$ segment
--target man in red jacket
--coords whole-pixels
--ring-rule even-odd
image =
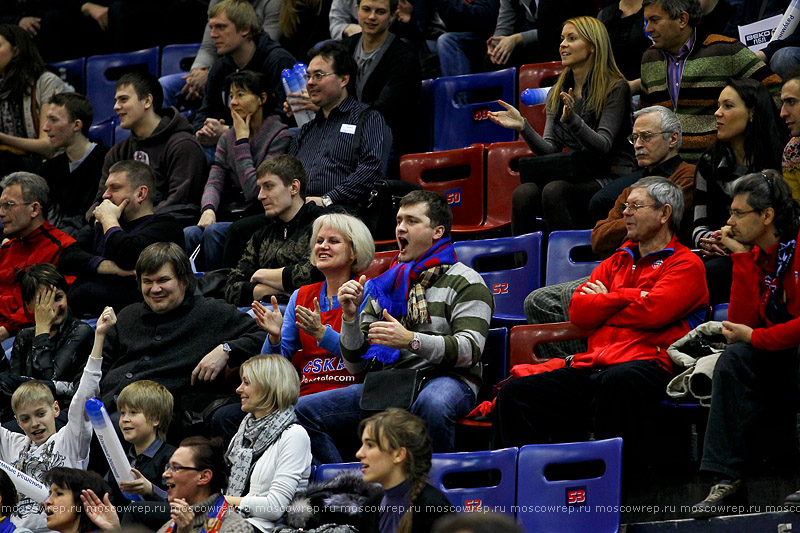
[[[56,264],[64,247],[75,242],[73,238],[57,229],[46,220],[49,190],[46,181],[40,176],[27,172],[15,172],[5,177],[0,184],[2,191],[0,198],[0,220],[3,225],[3,241],[0,247],[0,342],[14,335],[24,326],[32,324],[31,318],[25,313],[20,290],[16,281],[17,271],[28,264],[41,263],[49,263]]]
[[[729,344],[718,360],[713,373],[711,403],[700,470],[714,474],[715,482],[705,500],[693,506],[693,518],[707,518],[741,511],[739,505],[745,503],[742,477],[748,463],[753,458],[754,438],[762,435],[769,440],[759,444],[791,453],[791,448],[796,448],[794,400],[797,376],[797,349],[800,344],[800,258],[795,250],[800,226],[800,207],[792,197],[790,187],[777,170],[766,170],[760,173],[745,175],[734,184],[728,225],[720,230],[723,243],[732,253],[733,273],[728,320],[723,322],[723,332]],[[800,492],[787,497],[787,505],[796,507],[800,502]],[[765,422],[769,425],[766,431],[757,430]]]
[[[634,183],[623,212],[627,231],[627,242],[593,271],[588,281],[576,290],[569,307],[571,322],[582,329],[595,330],[588,339],[588,351],[568,357],[566,368],[513,380],[500,390],[495,411],[494,447],[520,446],[525,444],[585,440],[591,430],[597,439],[621,436],[625,439],[626,463],[639,464],[648,450],[643,442],[648,430],[648,409],[664,397],[667,384],[673,374],[673,365],[667,353],[668,347],[703,320],[708,298],[702,261],[675,237],[684,208],[683,191],[664,177],[646,177]]]

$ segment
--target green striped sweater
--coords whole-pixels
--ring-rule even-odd
[[[476,393],[481,383],[481,368],[480,361],[488,333],[494,306],[492,295],[479,273],[457,261],[426,292],[431,322],[417,326],[412,330],[419,333],[421,345],[417,355],[402,349],[400,357],[402,361],[409,357],[423,357],[433,363],[466,379]],[[368,296],[370,286],[368,282],[364,291],[368,300],[360,316],[360,330],[355,321],[348,323],[343,320],[340,341],[343,355],[351,372],[360,372],[367,365],[361,357],[369,346],[366,336],[371,323],[382,319],[382,310],[375,299]]]
[[[667,87],[667,60],[664,51],[651,46],[642,56],[640,107],[660,105],[674,110],[679,118],[683,133],[683,141],[680,153],[685,160],[693,163],[697,161],[704,150],[711,146],[716,139],[716,121],[714,116],[719,95],[729,77],[740,77],[757,79],[771,90],[779,106],[780,78],[739,41],[721,35],[709,34],[702,43],[696,42],[685,62],[681,80],[677,109],[674,109]]]

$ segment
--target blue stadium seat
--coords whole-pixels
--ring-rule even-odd
[[[518,449],[514,447],[500,450],[434,454],[429,479],[429,483],[440,490],[458,511],[479,511],[502,512],[513,516],[517,481],[517,457]],[[469,473],[471,477],[479,479],[482,472],[492,473],[491,485],[475,487],[453,487],[447,478],[448,474]]]
[[[160,72],[159,76],[164,76],[168,75],[188,72],[200,46],[200,42],[194,44],[177,44],[165,46],[162,50],[161,55]]]
[[[349,463],[331,463],[318,465],[316,468],[315,475],[313,479],[314,482],[319,482],[328,481],[334,478],[340,472],[349,470],[356,471],[360,470],[360,462],[351,462]]]
[[[495,307],[492,324],[500,325],[526,324],[523,305],[525,297],[531,292],[541,286],[542,246],[542,232],[536,232],[525,235],[492,239],[468,241],[459,241],[454,243],[458,260],[474,269],[477,258],[484,258],[506,256],[520,252],[524,255],[525,265],[512,268],[486,271],[482,268],[477,269],[494,296]]]
[[[107,147],[113,146],[115,134],[115,123],[113,119],[109,118],[102,122],[93,124],[89,127],[89,133],[88,137],[90,141],[100,143]]]
[[[10,361],[13,345],[16,337],[10,337],[2,342],[2,348],[4,352],[6,359]]]
[[[97,123],[115,115],[113,110],[116,80],[126,71],[141,69],[143,65],[152,75],[157,76],[159,71],[159,47],[154,47],[148,49],[125,53],[89,57],[86,61],[86,94],[91,102],[94,109],[94,119]],[[110,79],[109,74],[110,69],[114,69]]]
[[[52,63],[51,62],[48,66],[55,70],[63,80],[70,84],[74,87],[76,92],[83,94],[85,91],[85,69],[86,61],[84,57]]]
[[[724,303],[722,304],[718,304],[713,307],[712,316],[712,320],[717,321],[723,321],[728,320],[728,313],[729,303]]]
[[[433,81],[433,151],[439,151],[465,147],[475,143],[490,143],[516,140],[516,132],[491,122],[488,118],[488,111],[498,111],[503,109],[497,102],[497,98],[509,102],[516,102],[516,69],[512,67],[501,71],[438,78]],[[464,93],[480,94],[474,91],[485,91],[494,89],[491,99],[479,98],[486,101],[465,103]],[[475,99],[467,96],[466,101]]]
[[[513,508],[517,483],[517,448],[508,448],[502,450],[471,452],[434,454],[429,479],[429,483],[440,490],[454,506],[463,511],[493,510],[513,514]],[[460,473],[477,474],[484,471],[492,472],[491,485],[476,487],[452,487],[449,479],[445,479],[449,474]],[[317,465],[313,482],[331,481],[339,472],[351,470],[356,471],[360,470],[360,462],[334,463]]]
[[[606,440],[556,444],[529,445],[521,448],[518,455],[517,496],[517,520],[526,531],[541,533],[581,533],[585,532],[602,533],[619,531],[620,521],[622,438],[615,438]],[[590,472],[586,477],[577,477],[575,470],[584,467]],[[570,465],[569,472],[558,468],[562,465]]]
[[[591,230],[573,230],[571,231],[555,231],[550,233],[548,239],[545,274],[546,278],[545,285],[552,285],[575,280],[589,275],[596,266],[600,264],[601,261],[575,262],[572,257],[572,253],[576,248],[590,246]]]
[[[132,131],[122,128],[115,118],[114,119],[115,125],[115,131],[114,138],[117,143],[129,137]]]

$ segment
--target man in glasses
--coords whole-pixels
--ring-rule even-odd
[[[662,176],[677,184],[683,191],[685,204],[683,231],[684,242],[689,242],[691,227],[691,211],[695,166],[683,161],[678,153],[681,146],[682,136],[681,124],[674,112],[662,106],[653,106],[634,112],[635,120],[631,140],[640,169],[628,175],[618,178],[596,194],[590,203],[590,210],[594,219],[598,221],[591,234],[592,250],[602,258],[610,257],[625,240],[627,232],[622,206],[627,200],[631,185],[645,176]],[[567,308],[576,288],[587,280],[583,278],[574,281],[543,287],[534,291],[525,299],[524,307],[528,323],[536,324],[568,321]],[[541,355],[549,357],[563,357],[586,349],[586,341],[581,339],[541,345]]]
[[[588,340],[588,350],[568,357],[561,368],[513,380],[500,389],[494,413],[493,448],[531,444],[585,440],[592,431],[597,439],[624,437],[626,466],[635,468],[645,465],[649,455],[648,438],[653,428],[652,410],[665,395],[666,386],[675,371],[666,349],[704,320],[708,298],[702,261],[677,239],[676,235],[684,209],[683,191],[664,177],[648,177],[634,183],[623,212],[628,240],[612,255],[595,268],[589,279],[576,290],[569,307],[570,321],[579,328],[593,331]]]
[[[780,78],[752,52],[734,38],[706,33],[705,24],[698,26],[703,14],[701,3],[696,0],[643,0],[645,30],[653,41],[653,45],[642,54],[640,102],[641,106],[662,105],[675,110],[683,126],[684,141],[681,153],[687,161],[696,162],[704,150],[713,145],[716,131],[714,113],[717,107],[716,98],[730,77],[750,78],[760,82],[777,96]]]
[[[714,367],[710,409],[700,469],[712,475],[714,484],[705,500],[693,506],[692,517],[704,518],[742,511],[740,505],[747,504],[742,477],[754,459],[760,460],[767,452],[781,464],[796,453],[795,398],[797,383],[797,348],[800,343],[800,286],[798,282],[800,259],[796,251],[800,221],[800,206],[792,197],[790,187],[776,170],[745,175],[734,183],[728,224],[720,230],[723,244],[731,253],[733,271],[728,321],[722,321],[722,332],[729,344]],[[800,504],[800,491],[786,498],[786,505],[797,509]]]
[[[27,172],[15,172],[5,177],[0,184],[2,191],[0,198],[0,220],[3,226],[3,241],[0,247],[0,340],[4,340],[16,334],[22,327],[33,324],[32,318],[27,315],[22,300],[21,293],[15,280],[16,271],[29,264],[40,263],[57,263],[63,249],[75,241],[72,237],[52,226],[46,219],[49,191],[46,181],[40,176]]]
[[[310,100],[319,110],[315,119],[305,124],[291,142],[289,152],[300,159],[308,175],[307,203],[312,201],[322,206],[341,205],[356,210],[367,197],[375,180],[385,176],[392,139],[392,134],[380,113],[359,102],[351,93],[358,67],[351,53],[341,43],[327,43],[321,47],[309,63],[307,88]]]
[[[639,170],[628,175],[619,177],[595,194],[590,203],[589,208],[594,219],[599,221],[592,232],[592,249],[602,257],[612,254],[623,240],[625,235],[620,206],[625,201],[631,185],[645,176],[662,176],[679,185],[684,192],[684,198],[686,207],[685,214],[691,215],[691,193],[694,180],[695,166],[684,161],[679,154],[682,143],[682,128],[677,115],[672,111],[662,106],[651,106],[635,112],[633,131],[629,139],[634,148]],[[692,219],[687,219],[685,229],[691,231],[690,223]]]

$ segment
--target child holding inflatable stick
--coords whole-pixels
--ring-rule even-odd
[[[15,433],[0,427],[0,459],[13,465],[23,472],[40,481],[51,468],[59,466],[87,469],[92,427],[84,415],[84,405],[86,400],[98,394],[102,363],[102,347],[106,333],[117,322],[113,309],[106,307],[98,320],[93,347],[68,413],[68,424],[56,432],[55,420],[61,409],[47,386],[36,380],[32,380],[20,385],[14,393],[11,401],[16,420],[26,435]],[[17,510],[12,517],[12,522],[18,527],[25,527],[35,532],[47,530],[45,514],[37,501],[25,494],[20,494],[20,500]]]
[[[112,476],[106,477],[112,489],[112,501],[118,504],[122,502],[122,493],[139,495],[146,501],[167,501],[167,496],[162,476],[169,459],[176,448],[165,442],[173,411],[174,398],[165,386],[150,380],[141,380],[131,383],[122,389],[116,403],[120,415],[119,427],[124,439],[129,445],[127,454],[136,481],[122,482],[122,492]]]

